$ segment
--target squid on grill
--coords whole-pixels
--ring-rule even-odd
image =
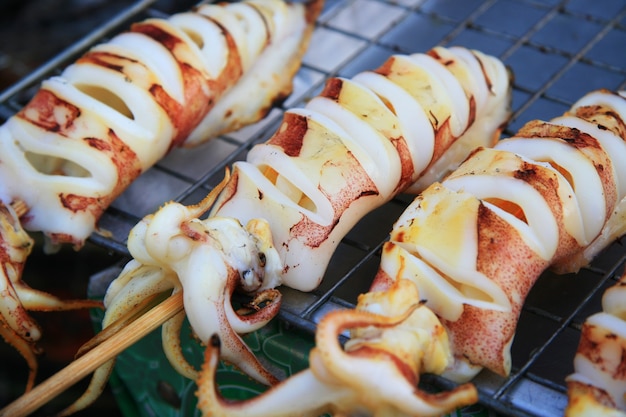
[[[626,189],[626,99],[621,95],[602,90],[590,93],[575,104],[568,113],[549,122],[534,121],[527,124],[513,137],[499,141],[494,148],[478,148],[450,175],[426,188],[409,206],[394,225],[389,240],[383,247],[380,267],[369,292],[360,296],[355,310],[336,311],[325,316],[320,322],[309,368],[251,401],[235,403],[220,401],[214,379],[216,347],[207,348],[205,366],[200,377],[199,397],[207,416],[231,415],[264,416],[268,407],[280,409],[285,394],[296,390],[305,391],[304,384],[315,394],[298,409],[303,414],[320,410],[371,415],[422,415],[423,411],[401,407],[408,385],[415,390],[420,370],[431,369],[459,383],[468,381],[483,367],[502,375],[510,373],[510,349],[521,307],[530,288],[543,271],[550,267],[560,271],[577,271],[622,232]],[[613,341],[605,353],[617,380],[611,391],[623,404],[623,341],[615,342],[616,334],[599,331],[599,335]],[[336,352],[338,335],[352,324],[355,328],[343,354],[323,353]],[[623,313],[625,303],[616,290],[610,297],[610,307]],[[414,287],[411,298],[399,300],[397,287]],[[433,312],[438,321],[419,320],[412,318],[425,310]],[[394,392],[396,396],[377,395],[361,388],[370,385],[385,393]],[[410,306],[421,301],[425,304],[410,314]],[[414,367],[415,357],[424,359],[422,367]],[[591,362],[597,362],[599,352],[593,349]],[[378,315],[366,321],[363,316],[371,313]],[[435,356],[432,351],[449,352]],[[449,411],[442,405],[438,413]],[[397,371],[383,374],[382,369]]]
[[[299,67],[322,3],[318,0],[303,4],[289,4],[279,0],[249,0],[240,3],[200,5],[191,12],[176,14],[166,19],[149,19],[132,25],[130,29],[91,49],[59,75],[46,80],[26,106],[0,126],[0,221],[3,227],[0,320],[3,337],[20,351],[31,368],[27,390],[32,386],[36,370],[35,343],[40,336],[39,327],[26,311],[34,309],[68,309],[94,306],[94,301],[63,301],[31,289],[21,282],[21,269],[32,243],[24,230],[43,232],[51,245],[68,243],[79,249],[95,228],[100,215],[128,185],[174,147],[196,145],[211,138],[262,118],[275,101],[283,100],[292,90],[292,79]]]
[[[565,411],[565,417],[613,416],[620,417],[626,416],[626,273],[618,282],[604,292],[602,300],[602,311],[592,315],[583,323],[581,337],[574,363],[574,373],[567,378],[568,392],[568,405]]]
[[[130,233],[128,247],[133,259],[111,285],[105,297],[106,313],[103,326],[107,326],[133,313],[139,301],[163,292],[166,287],[183,294],[185,311],[163,327],[164,349],[175,368],[194,380],[198,372],[182,356],[178,337],[185,313],[201,343],[207,343],[215,332],[221,339],[221,357],[233,363],[254,378],[266,384],[276,383],[276,378],[261,365],[239,336],[264,326],[275,315],[280,305],[280,294],[275,288],[282,285],[308,292],[318,286],[334,251],[345,234],[366,214],[389,200],[419,179],[441,175],[464,159],[474,147],[493,144],[509,116],[510,74],[499,60],[476,51],[458,47],[446,48],[438,47],[425,54],[391,56],[378,70],[361,72],[351,79],[335,78],[328,80],[322,92],[303,107],[287,111],[279,128],[269,140],[252,148],[245,161],[235,162],[231,175],[203,203],[190,207],[171,202],[145,218]],[[233,307],[231,297],[236,290],[253,296],[252,303],[240,309]],[[95,372],[93,386],[103,387],[113,361]],[[205,211],[210,211],[206,219],[198,220]]]

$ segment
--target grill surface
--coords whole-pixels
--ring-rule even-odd
[[[295,90],[281,108],[275,108],[264,121],[235,133],[214,140],[195,150],[177,149],[136,181],[110,208],[100,222],[100,227],[113,233],[111,237],[93,235],[92,242],[126,255],[125,240],[129,231],[143,216],[156,210],[166,200],[177,200],[189,204],[197,202],[222,178],[225,167],[244,157],[252,145],[269,137],[280,123],[283,109],[301,105],[318,91],[328,76],[351,76],[362,70],[375,68],[393,53],[423,52],[436,45],[463,45],[500,57],[515,73],[513,109],[514,115],[505,137],[534,118],[547,119],[560,115],[578,98],[596,88],[621,89],[626,83],[626,56],[622,53],[626,40],[626,8],[621,0],[543,0],[469,0],[464,2],[449,0],[328,0],[302,67],[295,81]],[[541,277],[527,299],[512,349],[513,373],[505,379],[483,371],[474,381],[480,392],[482,403],[501,414],[517,416],[560,416],[566,403],[564,379],[572,370],[572,360],[578,343],[580,325],[586,316],[600,309],[600,294],[621,274],[626,253],[620,242],[616,242],[596,259],[592,266],[575,275],[556,276],[548,272]],[[379,250],[395,220],[411,200],[412,196],[401,196],[366,217],[341,243],[319,290],[305,294],[286,289],[283,309],[280,317],[295,326],[313,332],[320,317],[332,309],[354,306],[358,294],[367,290],[379,264]],[[140,1],[57,56],[51,61],[0,95],[0,119],[4,120],[19,109],[31,95],[41,79],[54,74],[89,46],[105,40],[108,34],[120,30],[131,21],[175,11]],[[446,381],[430,376],[428,381],[446,388]]]

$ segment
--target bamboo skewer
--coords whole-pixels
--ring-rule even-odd
[[[0,411],[0,417],[15,417],[28,415],[36,410],[77,382],[92,372],[105,362],[113,358],[184,309],[181,291],[171,296],[131,323],[72,362],[64,368],[46,380],[18,398]]]

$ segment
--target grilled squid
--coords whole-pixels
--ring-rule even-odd
[[[200,341],[207,344],[215,333],[221,340],[221,356],[263,383],[275,383],[276,379],[257,361],[239,335],[253,331],[275,316],[280,304],[280,294],[275,288],[282,284],[306,292],[318,286],[334,251],[343,237],[360,218],[404,190],[422,176],[447,169],[435,162],[444,158],[447,166],[461,161],[473,147],[490,144],[499,136],[501,125],[508,120],[510,91],[509,73],[500,61],[476,51],[454,47],[448,49],[436,48],[425,54],[397,55],[389,58],[378,70],[359,73],[351,79],[335,78],[328,80],[322,92],[304,107],[287,111],[279,128],[268,141],[251,149],[246,160],[234,163],[231,177],[223,183],[214,203],[201,204],[211,208],[206,220],[198,220],[202,210],[169,203],[145,219],[131,231],[128,247],[134,259],[126,272],[113,282],[106,296],[107,317],[122,317],[133,312],[136,301],[161,290],[164,282],[175,291],[183,291],[186,316]],[[176,337],[182,322],[182,316],[163,327],[165,349],[175,368],[191,378],[196,378],[196,371],[185,361]],[[252,303],[234,308],[230,297],[235,290],[251,295]]]
[[[59,75],[44,81],[30,102],[0,127],[0,201],[4,206],[0,218],[15,233],[2,233],[2,260],[4,273],[0,278],[2,293],[0,322],[4,338],[19,349],[31,367],[30,382],[34,378],[33,358],[40,331],[25,310],[48,309],[53,297],[39,293],[35,298],[21,281],[21,265],[25,260],[28,239],[24,230],[43,232],[52,244],[71,243],[78,249],[93,231],[101,214],[128,185],[174,147],[196,145],[218,135],[263,118],[274,102],[283,99],[291,92],[292,79],[299,67],[322,3],[314,0],[306,4],[288,4],[279,0],[250,0],[240,3],[199,5],[193,12],[176,14],[166,19],[149,19],[135,24],[127,31],[88,51]],[[54,300],[54,309],[76,308],[79,304]],[[13,247],[23,248],[18,261],[14,261]],[[11,205],[22,207],[18,215],[10,210]]]
[[[207,365],[200,380],[199,398],[207,416],[236,415],[259,416],[251,406],[257,404],[262,411],[272,403],[277,411],[285,394],[293,390],[304,392],[303,384],[324,397],[302,403],[299,410],[304,416],[321,409],[344,415],[349,412],[359,415],[422,415],[420,411],[393,408],[386,397],[377,392],[395,392],[394,405],[400,405],[410,382],[413,394],[419,396],[416,384],[420,371],[441,374],[459,383],[466,383],[482,368],[507,376],[511,366],[510,348],[521,307],[530,288],[542,272],[551,266],[561,271],[578,270],[594,252],[608,245],[617,218],[623,217],[624,183],[626,99],[617,94],[599,90],[583,98],[566,114],[549,122],[535,121],[526,124],[514,137],[499,141],[495,148],[478,148],[451,174],[425,189],[407,208],[394,225],[389,240],[383,247],[380,267],[369,292],[359,297],[356,309],[335,311],[322,318],[316,334],[316,345],[311,354],[310,368],[281,383],[254,399],[237,403],[221,401],[213,378],[214,364]],[[623,341],[617,341],[618,330],[593,329],[594,335],[587,352],[593,356],[576,360],[589,374],[570,381],[603,381],[598,390],[607,389],[623,403]],[[320,359],[320,352],[336,352],[338,333],[351,326],[346,323],[355,324],[344,354],[326,354]],[[616,314],[623,314],[624,304],[616,289],[606,300]],[[369,320],[355,320],[365,311],[378,316]],[[421,367],[409,366],[415,357],[425,360]],[[424,319],[425,311],[432,312],[438,321]],[[405,369],[397,374],[381,372],[389,368]],[[398,308],[405,313],[402,320],[389,319],[398,315]],[[209,348],[208,363],[214,359],[215,348]],[[409,299],[398,297],[399,286]],[[424,304],[412,312],[408,305]],[[613,377],[616,381],[609,386],[603,382]],[[598,364],[600,369],[590,370],[590,363]],[[363,394],[359,387],[373,387]],[[359,394],[363,399],[361,403],[353,401]],[[384,328],[376,329],[376,323],[385,323]],[[328,329],[333,329],[333,337],[328,337]]]
[[[568,392],[568,406],[565,412],[565,417],[580,417],[601,415],[622,417],[626,415],[626,360],[625,356],[626,348],[626,275],[623,275],[618,283],[607,289],[603,295],[602,302],[602,311],[587,318],[582,327],[581,337],[574,363],[574,373],[567,378]]]
[[[80,246],[92,232],[101,213],[137,176],[157,162],[173,147],[197,144],[217,135],[260,119],[276,100],[283,98],[290,92],[292,78],[298,68],[313,22],[303,4],[288,4],[278,0],[252,0],[240,3],[200,6],[192,12],[177,14],[167,19],[151,19],[132,25],[130,30],[94,47],[56,77],[46,80],[30,102],[0,128],[0,199],[7,204],[15,200],[22,200],[30,210],[20,219],[26,229],[44,232],[52,241]]]
[[[521,308],[528,292],[541,273],[550,267],[558,271],[575,272],[611,241],[606,237],[616,218],[624,215],[621,202],[626,194],[625,141],[626,101],[622,96],[605,91],[598,91],[589,94],[574,105],[568,113],[549,122],[533,121],[525,125],[514,137],[500,141],[494,148],[478,150],[442,182],[432,185],[410,205],[394,226],[388,243],[384,246],[380,270],[371,289],[381,291],[392,281],[402,277],[412,279],[432,310],[440,317],[449,334],[457,360],[446,375],[452,379],[467,380],[483,367],[501,375],[509,375],[511,364],[510,349]]]

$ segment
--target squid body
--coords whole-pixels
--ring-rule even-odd
[[[464,384],[448,394],[447,402],[430,401],[431,410],[407,407],[407,398],[426,398],[416,387],[420,372],[439,373],[461,384],[470,380],[483,367],[502,375],[509,375],[511,364],[510,349],[521,307],[538,275],[550,267],[562,272],[576,271],[623,231],[626,143],[626,99],[619,94],[602,90],[590,93],[575,104],[568,113],[549,122],[535,121],[526,124],[515,136],[498,142],[494,148],[477,148],[452,174],[426,188],[397,220],[383,249],[380,267],[369,292],[360,296],[355,310],[330,312],[319,324],[309,368],[250,401],[232,403],[221,400],[213,378],[216,347],[209,348],[198,394],[206,415],[266,416],[273,405],[276,411],[290,390],[306,391],[305,384],[317,395],[299,407],[299,413],[328,411],[343,415],[426,415],[451,411],[448,407],[472,401],[471,390]],[[577,372],[569,379],[572,390],[586,390],[585,398],[601,398],[601,403],[623,406],[624,398],[623,286],[623,282],[605,295],[605,312],[591,318],[585,327],[576,363]],[[337,352],[340,332],[353,327],[351,337],[341,354]],[[431,319],[424,318],[425,311],[434,313]],[[416,302],[424,305],[411,311]]]
[[[214,333],[220,334],[222,358],[234,363],[258,381],[270,384],[277,381],[257,360],[239,336],[261,327],[277,314],[281,295],[275,288],[282,285],[308,292],[318,286],[334,251],[342,238],[364,215],[388,201],[419,179],[441,175],[463,159],[476,146],[493,144],[509,116],[510,76],[503,64],[495,58],[460,47],[437,48],[423,54],[391,56],[379,69],[359,73],[351,79],[335,78],[328,80],[322,92],[303,107],[286,111],[279,128],[267,142],[252,147],[246,160],[234,163],[232,174],[205,202],[191,208],[172,202],[146,218],[131,231],[128,246],[134,259],[111,285],[104,300],[107,307],[105,326],[132,312],[137,301],[163,291],[164,286],[183,292],[186,315],[201,343],[208,343]],[[182,356],[177,338],[183,315],[163,328],[166,353],[177,369],[193,379],[197,374]],[[230,304],[235,289],[254,296],[251,304],[238,310]],[[210,207],[209,217],[203,220],[197,218]]]
[[[220,134],[258,120],[270,109],[273,103],[286,97],[292,90],[292,79],[299,67],[322,3],[289,4],[279,0],[252,0],[239,3],[199,6],[192,12],[180,13],[165,19],[150,19],[134,24],[130,29],[91,49],[57,76],[45,80],[29,103],[0,127],[0,222],[7,226],[3,234],[0,314],[3,337],[25,356],[31,370],[27,389],[32,386],[36,367],[34,344],[40,336],[39,327],[25,310],[66,309],[95,306],[94,302],[63,302],[21,283],[21,268],[33,243],[22,229],[43,232],[53,244],[70,243],[79,248],[93,231],[101,214],[131,182],[176,146],[193,146]],[[20,247],[20,256],[16,256],[15,247]]]

